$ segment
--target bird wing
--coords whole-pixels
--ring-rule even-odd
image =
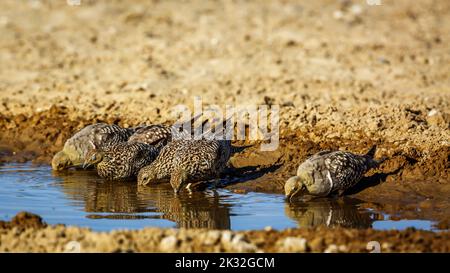
[[[161,125],[150,125],[139,129],[129,138],[128,142],[137,142],[144,143],[155,146],[159,146],[161,144],[165,145],[171,138],[171,131],[170,127],[165,126]]]
[[[154,147],[151,146],[143,143],[131,143],[130,145],[134,151],[134,155],[131,163],[135,168],[137,172],[142,168],[148,165],[156,158],[157,154],[157,152]]]
[[[326,168],[329,172],[329,176],[333,181],[333,191],[343,189],[343,190],[347,189],[357,183],[361,178],[367,169],[365,160],[363,157],[347,152],[336,151],[338,152],[329,153],[324,160]]]
[[[94,131],[94,136],[95,140],[94,141],[97,145],[102,146],[106,144],[104,143],[109,143],[111,144],[123,142],[127,141],[134,131],[133,129],[123,128],[117,125],[113,124],[109,125],[110,124],[106,124],[106,125],[99,128],[98,131]]]
[[[313,160],[317,158],[322,157],[328,154],[332,153],[332,151],[330,150],[324,150],[319,152],[318,152],[310,157],[309,160]]]

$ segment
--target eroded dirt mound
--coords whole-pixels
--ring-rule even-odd
[[[19,212],[18,214],[11,219],[11,221],[0,221],[0,229],[11,229],[15,227],[16,228],[23,229],[32,228],[36,229],[45,228],[47,225],[42,219],[40,216],[32,213],[26,212]]]
[[[37,163],[43,163],[50,164],[52,156],[63,147],[65,141],[73,135],[77,131],[92,123],[102,122],[118,124],[124,125],[119,118],[93,117],[88,120],[75,116],[71,115],[69,110],[65,106],[58,107],[54,106],[47,110],[27,116],[22,114],[11,116],[0,115],[0,130],[3,132],[0,135],[0,161],[14,161],[23,162],[31,160]]]

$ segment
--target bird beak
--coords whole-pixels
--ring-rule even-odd
[[[85,169],[91,166],[92,165],[86,162],[84,162],[82,166],[83,169]]]
[[[286,197],[290,203],[291,202],[292,202],[293,197],[299,193],[299,192],[303,190],[303,187],[301,187],[292,192],[287,195]]]
[[[293,198],[295,195],[296,194],[290,194],[292,195],[288,196],[289,203],[291,203]]]

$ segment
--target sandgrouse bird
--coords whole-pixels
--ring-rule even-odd
[[[55,170],[63,170],[72,167],[81,166],[84,162],[86,154],[91,149],[91,142],[98,146],[100,146],[107,142],[114,143],[125,142],[135,132],[137,128],[122,128],[119,126],[114,124],[110,125],[105,123],[98,123],[96,124],[88,125],[76,133],[66,141],[62,150],[55,154],[52,160],[52,168]]]
[[[136,130],[135,132],[128,140],[129,143],[138,142],[148,144],[160,148],[166,145],[172,139],[171,128],[170,126],[156,124],[152,125],[144,126]]]
[[[155,161],[141,170],[138,175],[138,185],[144,185],[169,180],[174,192],[178,193],[184,185],[193,182],[205,181],[219,176],[226,166],[231,154],[231,141],[227,140],[210,140],[202,139],[200,140],[175,140],[166,145],[161,151]]]
[[[178,127],[174,125],[172,126],[160,124],[156,124],[144,126],[142,126],[135,131],[128,140],[129,143],[136,142],[145,143],[153,146],[160,149],[168,143],[173,140],[180,139],[186,139],[191,138],[192,134],[190,134],[186,131],[184,131],[185,126],[191,127],[202,115],[198,115],[189,120],[178,124]]]
[[[83,167],[87,167],[92,165],[96,166],[98,175],[109,180],[125,180],[131,178],[136,177],[140,169],[150,164],[157,156],[159,152],[159,149],[148,144],[136,142],[131,143],[127,142],[113,143],[115,142],[109,142],[101,146],[96,145],[92,142],[90,142],[91,148],[86,155],[86,158]]]
[[[186,139],[192,137],[185,131],[177,131],[171,126],[164,125],[160,124],[156,124],[152,125],[143,126],[136,131],[128,140],[129,143],[137,142],[142,143],[148,144],[160,149],[161,148],[171,141],[177,139]]]
[[[219,138],[216,130],[213,134],[211,126],[201,135],[201,139],[186,138],[173,140],[165,146],[162,149],[155,161],[141,170],[138,175],[138,185],[146,185],[150,183],[156,183],[169,180],[174,192],[177,193],[187,184],[189,189],[190,184],[194,182],[203,182],[219,176],[225,168],[230,157],[233,153],[240,150],[232,148],[231,140],[221,139],[227,136],[227,132],[230,128],[226,129],[223,126],[228,123],[231,119],[222,122],[222,126],[221,132],[226,134]]]
[[[99,147],[107,143],[111,144],[129,141],[130,143],[135,142],[146,143],[160,149],[173,139],[172,133],[175,132],[175,137],[182,138],[186,132],[173,130],[171,126],[161,125],[143,125],[132,128],[122,128],[118,125],[102,123],[98,123],[87,126],[79,131],[66,141],[63,150],[59,152],[53,157],[52,164],[53,169],[57,170],[61,170],[72,167],[81,166],[84,162],[86,153],[90,150],[91,146],[90,142]],[[201,116],[196,116],[191,120],[180,124],[182,127],[194,122]]]
[[[345,191],[357,184],[365,173],[370,169],[378,166],[386,159],[376,160],[373,158],[376,149],[375,145],[366,155],[357,155],[349,152],[341,151],[322,151],[313,155],[300,165],[297,170],[297,175],[290,178],[285,184],[285,194],[289,199],[298,194],[306,193],[313,196],[327,196],[336,193],[339,195],[343,195]]]

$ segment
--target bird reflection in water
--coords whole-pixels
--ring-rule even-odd
[[[346,197],[344,198],[334,199],[324,198],[314,199],[307,201],[301,201],[290,203],[286,203],[285,210],[287,216],[297,222],[299,227],[315,227],[319,226],[334,227],[357,228],[363,229],[372,227],[372,222],[383,219],[382,215],[364,209],[360,209],[359,205],[365,202],[358,199]]]
[[[100,178],[92,171],[69,171],[61,175],[57,174],[62,180],[61,186],[64,193],[79,205],[83,206],[88,218],[129,219],[166,219],[176,223],[178,228],[230,229],[230,209],[229,205],[221,203],[218,194],[212,191],[194,192],[190,194],[185,193],[175,197],[170,184],[161,184],[150,187],[138,187],[136,182],[122,182],[106,181]]]

